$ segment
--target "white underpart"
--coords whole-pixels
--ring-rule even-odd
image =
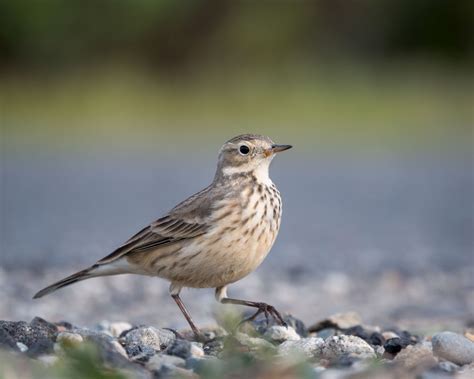
[[[269,185],[273,184],[269,176],[269,167],[273,156],[271,156],[260,163],[254,171],[254,173],[257,179],[257,182],[261,183],[265,185]]]
[[[271,185],[272,182],[269,176],[269,167],[274,155],[270,156],[270,157],[259,160],[257,165],[252,161],[244,165],[233,167],[234,166],[225,167],[222,172],[226,176],[253,171],[256,177],[258,182],[267,185]]]

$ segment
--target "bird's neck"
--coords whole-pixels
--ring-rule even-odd
[[[225,167],[222,169],[217,171],[214,181],[221,182],[219,181],[231,182],[234,180],[238,180],[241,178],[251,178],[257,182],[265,185],[269,185],[273,184],[269,176],[269,168],[270,162],[263,162],[256,167],[249,168],[248,170],[240,166],[238,167]]]

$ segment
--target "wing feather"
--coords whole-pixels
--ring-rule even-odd
[[[157,220],[134,235],[121,246],[111,253],[97,262],[97,264],[105,264],[110,263],[128,254],[147,251],[188,239],[194,238],[205,233],[209,229],[208,220],[216,200],[223,198],[226,195],[224,191],[217,192],[211,185],[176,206],[165,216]]]

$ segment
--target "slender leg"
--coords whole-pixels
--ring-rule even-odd
[[[226,287],[221,287],[216,289],[216,299],[224,304],[230,304],[243,305],[251,307],[257,308],[257,311],[251,316],[245,319],[240,323],[242,323],[254,320],[257,316],[263,313],[265,316],[268,325],[269,320],[269,316],[273,317],[280,325],[287,327],[286,323],[283,319],[281,315],[273,306],[266,303],[243,300],[230,298],[227,298]]]
[[[199,330],[196,326],[185,306],[181,299],[180,300],[179,294],[172,294],[171,296],[175,301],[189,324],[193,332],[198,339],[200,339],[202,335],[201,334]]]

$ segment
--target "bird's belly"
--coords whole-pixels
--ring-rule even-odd
[[[217,230],[209,234],[206,239],[202,239],[191,244],[182,250],[181,257],[182,265],[173,276],[172,281],[178,281],[189,287],[219,287],[236,281],[244,277],[256,269],[267,255],[275,239],[276,232],[270,230],[270,225],[264,225],[256,228],[254,234],[244,235],[245,233],[235,231],[227,232]]]
[[[260,201],[256,206],[253,198],[247,204],[246,208],[240,212],[236,212],[217,223],[215,227],[204,235],[196,239],[183,250],[183,262],[190,257],[181,268],[179,273],[180,279],[185,277],[185,286],[196,287],[219,287],[239,280],[255,270],[262,262],[270,250],[276,238],[279,228],[281,207],[280,202],[265,202]]]

